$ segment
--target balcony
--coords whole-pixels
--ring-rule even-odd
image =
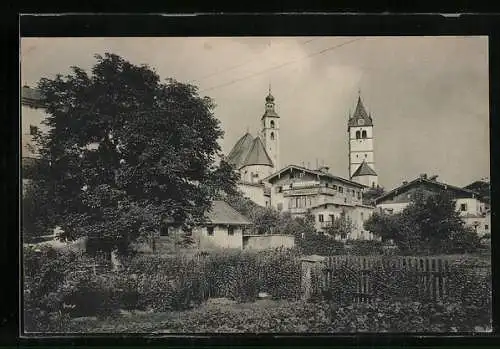
[[[316,186],[308,186],[306,187],[293,187],[291,188],[287,187],[283,187],[283,193],[284,197],[297,196],[304,196],[321,194],[334,196],[339,195],[339,192],[333,188]]]

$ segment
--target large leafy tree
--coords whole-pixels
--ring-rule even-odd
[[[170,79],[163,82],[154,70],[145,65],[137,66],[114,54],[96,55],[97,61],[89,74],[80,68],[72,66],[72,72],[66,76],[58,75],[53,79],[42,78],[37,86],[45,97],[47,116],[45,123],[49,132],[36,132],[35,141],[42,160],[50,165],[37,170],[38,187],[45,191],[55,215],[54,221],[71,237],[84,235],[105,239],[124,247],[136,238],[157,232],[163,219],[169,217],[186,225],[201,223],[205,211],[209,208],[211,200],[219,195],[221,190],[234,192],[236,176],[229,165],[222,160],[218,139],[224,135],[213,113],[214,103],[207,97],[199,97],[196,87]]]

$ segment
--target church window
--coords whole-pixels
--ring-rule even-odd
[[[363,139],[367,138],[367,133],[364,129],[362,132],[362,137]]]
[[[372,182],[372,188],[375,188],[375,182]]]
[[[270,136],[271,140],[274,140],[275,139],[274,132],[271,132]]]
[[[356,131],[356,139],[360,139],[360,131]]]
[[[275,123],[272,119],[270,122],[270,124],[271,128],[275,128]]]

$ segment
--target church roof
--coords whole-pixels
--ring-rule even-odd
[[[227,162],[232,165],[237,169],[239,169],[245,166],[256,165],[263,165],[274,166],[259,136],[255,138],[249,133],[247,133],[239,139],[227,157]]]
[[[249,150],[253,143],[253,138],[251,134],[247,132],[247,133],[238,140],[227,157],[227,162],[237,168],[241,168],[244,161],[247,155]]]
[[[358,168],[354,173],[352,176],[353,177],[364,176],[368,175],[369,176],[377,176],[377,173],[370,167],[366,161],[363,161]]]
[[[273,166],[272,161],[267,153],[260,137],[256,137],[253,142],[252,146],[244,162],[243,166],[258,165],[264,165]]]
[[[357,105],[354,113],[350,118],[348,124],[349,127],[357,126],[361,126],[358,122],[358,120],[363,120],[364,122],[362,126],[373,126],[373,124],[371,116],[367,113],[360,96],[359,95]]]

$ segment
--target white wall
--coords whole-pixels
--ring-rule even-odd
[[[456,200],[456,208],[460,213],[462,215],[477,215],[481,214],[481,206],[483,206],[480,201],[475,198],[461,198]],[[466,204],[466,211],[462,211],[461,208],[462,204]]]
[[[259,235],[243,236],[243,248],[246,249],[260,250],[282,248],[293,248],[295,245],[295,241],[294,236],[290,235],[284,235],[275,234],[271,235]]]
[[[251,166],[247,166],[240,169],[241,181],[249,183],[257,183],[271,174],[272,174],[272,168],[271,166],[261,165],[253,165]],[[252,177],[252,173],[257,176],[256,177]]]
[[[402,211],[407,207],[409,203],[408,202],[404,203],[395,203],[379,204],[375,207],[382,210],[385,211],[383,212],[392,210],[393,211],[389,213],[394,213],[392,214],[398,213]],[[388,213],[390,212],[385,212]]]
[[[266,206],[268,201],[268,199],[264,194],[264,186],[262,185],[259,186],[255,185],[251,185],[243,183],[239,183],[238,185],[238,189],[243,192],[243,195],[251,200],[255,203],[261,206]]]
[[[352,180],[356,182],[367,186],[371,188],[372,187],[376,187],[378,184],[378,177],[376,176],[360,176],[358,177],[353,177]]]
[[[198,244],[201,249],[224,248],[230,248],[243,249],[243,239],[242,228],[234,226],[234,235],[229,235],[227,226],[214,226],[214,232],[212,236],[208,235],[208,231],[207,227],[203,227],[196,230],[193,234],[196,238]]]

